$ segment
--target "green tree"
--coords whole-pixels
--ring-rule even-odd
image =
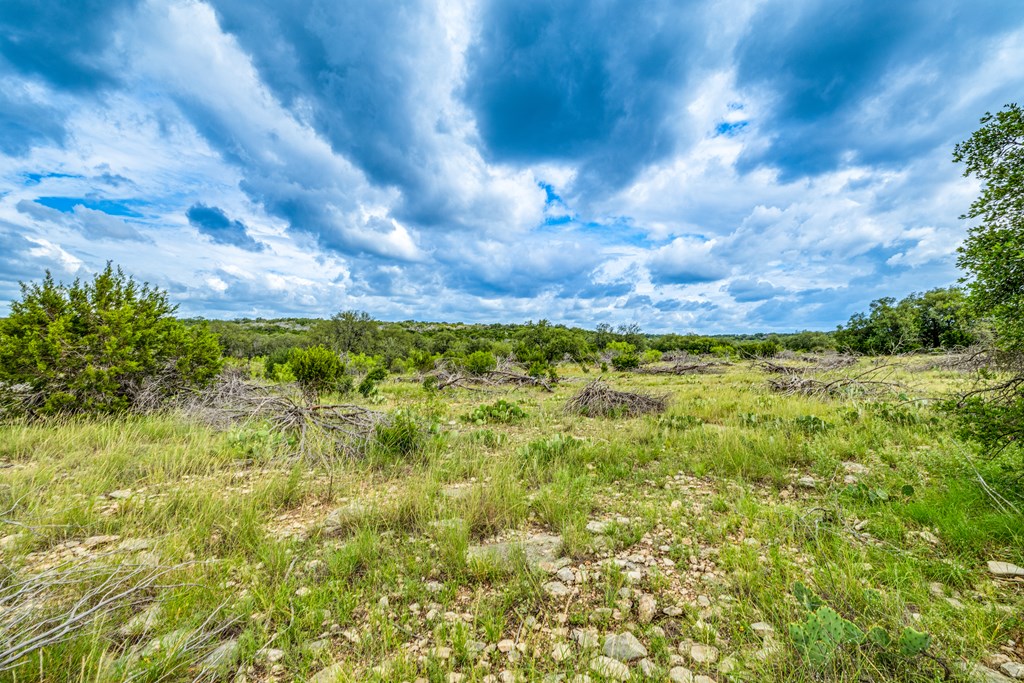
[[[995,114],[987,113],[981,118],[982,127],[967,140],[957,145],[953,155],[954,160],[965,164],[964,176],[975,176],[983,182],[982,192],[962,218],[977,219],[977,223],[969,228],[967,238],[959,250],[958,265],[965,270],[971,305],[978,313],[992,322],[998,341],[1004,348],[1019,351],[1024,350],[1024,111],[1016,104],[1011,104]]]
[[[348,310],[337,313],[328,321],[323,322],[319,329],[317,335],[321,343],[332,348],[340,354],[351,353],[360,353],[372,355],[376,352],[379,339],[379,324],[368,313],[361,311]]]
[[[164,292],[145,283],[141,284],[110,264],[89,283],[77,279],[70,285],[56,282],[48,271],[41,284],[21,284],[21,299],[11,303],[11,315],[0,322],[0,386],[28,388],[19,406],[30,414],[78,413],[105,414],[148,408],[179,391],[206,386],[219,374],[223,360],[216,336],[201,324],[188,326],[174,317],[176,306],[170,304]]]
[[[983,184],[981,193],[963,217],[976,220],[959,252],[959,265],[965,270],[970,304],[976,313],[991,324],[1010,374],[999,382],[968,394],[948,403],[959,419],[962,434],[977,440],[992,454],[1014,448],[1019,456],[1024,438],[1024,347],[1024,111],[1015,103],[995,114],[987,113],[981,120],[982,126],[967,140],[957,145],[953,155],[954,161],[966,164],[964,175],[977,177]]]

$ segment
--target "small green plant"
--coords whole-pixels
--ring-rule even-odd
[[[807,434],[818,434],[826,432],[832,428],[832,424],[815,415],[801,415],[794,419],[795,426],[801,431]]]
[[[914,657],[925,652],[931,644],[931,635],[906,627],[895,644],[897,650],[893,651],[894,640],[886,630],[879,626],[872,626],[866,633],[852,622],[842,617],[799,581],[793,585],[793,594],[808,613],[803,621],[789,624],[789,633],[792,644],[812,668],[820,670],[831,664],[839,653],[844,651],[851,652],[866,645],[886,656],[897,654],[906,657]]]
[[[463,419],[477,425],[493,423],[511,424],[526,418],[527,414],[518,404],[512,403],[500,398],[498,401],[492,404],[479,406],[467,415],[463,416]]]
[[[696,417],[691,415],[662,415],[657,418],[656,423],[659,428],[664,431],[682,431],[702,425],[703,421]]]
[[[387,371],[381,366],[376,366],[367,372],[357,389],[362,396],[368,398],[376,392],[378,382],[384,380],[387,376]]]
[[[374,432],[374,440],[377,448],[382,454],[397,456],[408,456],[420,450],[426,441],[425,431],[409,413],[399,410],[389,416],[389,419],[382,421],[376,425]]]
[[[304,394],[311,400],[318,400],[321,395],[333,388],[344,371],[344,366],[339,356],[334,352],[321,345],[301,349],[294,349],[290,355],[289,364]]]

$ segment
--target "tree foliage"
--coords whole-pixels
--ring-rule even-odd
[[[982,191],[963,218],[977,219],[960,250],[959,264],[966,272],[970,303],[975,313],[991,323],[996,342],[1002,349],[1003,376],[995,383],[971,392],[950,403],[959,419],[960,433],[981,443],[989,453],[1000,453],[1012,448],[1021,453],[1020,443],[1024,443],[1024,277],[1024,110],[1012,103],[996,114],[986,113],[978,130],[967,140],[956,145],[953,160],[965,164],[964,176],[974,176],[983,182]]]
[[[0,323],[0,385],[22,396],[21,407],[31,414],[77,413],[106,414],[149,407],[180,390],[205,386],[216,377],[223,363],[216,337],[203,325],[188,326],[174,317],[175,308],[161,290],[140,283],[109,265],[90,282],[75,281],[70,285],[56,282],[48,272],[39,284],[21,284],[21,299],[11,303],[11,315]]]
[[[988,113],[981,119],[982,127],[967,140],[957,145],[954,151],[954,160],[965,164],[964,175],[977,177],[984,184],[980,194],[963,218],[975,219],[979,222],[969,228],[968,236],[959,251],[959,264],[966,272],[972,307],[992,322],[1000,344],[1007,349],[1024,350],[1024,111],[1017,104],[1011,104],[995,114]]]
[[[835,335],[836,345],[841,349],[871,355],[894,354],[925,349],[953,348],[969,345],[975,340],[963,290],[953,287],[933,289],[922,294],[914,293],[899,301],[890,296],[873,301],[867,314],[861,313],[854,314],[845,326],[840,326]]]
[[[316,400],[319,396],[335,387],[344,372],[344,365],[337,353],[321,345],[318,345],[303,349],[295,349],[291,352],[289,363],[296,380],[306,395],[311,399]]]

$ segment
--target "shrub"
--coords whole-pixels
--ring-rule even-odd
[[[617,371],[624,371],[637,368],[640,364],[640,357],[635,353],[629,352],[627,353],[622,353],[613,357],[611,360],[611,364]]]
[[[173,317],[176,310],[163,291],[137,282],[109,264],[88,283],[77,280],[70,285],[55,282],[48,272],[41,284],[22,284],[22,300],[12,302],[10,316],[0,322],[0,384],[24,388],[18,401],[21,411],[36,415],[61,413],[104,414],[152,408],[174,393],[207,385],[219,374],[223,361],[216,337],[203,325],[189,326]]]
[[[383,380],[387,377],[387,371],[380,365],[369,370],[360,383],[357,390],[362,396],[367,397],[374,393],[377,387],[377,383]]]
[[[315,400],[321,395],[335,386],[344,371],[344,366],[339,356],[334,352],[321,345],[302,349],[294,349],[290,357],[289,364],[302,390],[310,399]]]
[[[376,448],[381,454],[399,456],[408,456],[420,450],[424,445],[426,438],[425,432],[411,415],[402,411],[395,411],[388,420],[378,423],[374,432]]]
[[[467,372],[473,375],[482,375],[495,369],[497,365],[494,354],[488,351],[477,351],[468,355],[465,359],[463,364]]]

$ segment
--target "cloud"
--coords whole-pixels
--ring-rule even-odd
[[[218,207],[197,203],[189,208],[186,215],[190,224],[202,234],[211,239],[214,243],[232,245],[250,251],[257,252],[262,251],[266,248],[264,244],[251,237],[243,223],[237,220],[230,220],[225,212]]]
[[[648,259],[648,268],[654,282],[664,284],[691,284],[716,281],[726,276],[728,272],[727,266],[712,253],[715,246],[715,241],[689,237],[681,237],[673,240],[668,244],[652,252]]]
[[[0,295],[49,266],[64,274],[95,271],[112,258],[140,277],[170,288],[183,313],[205,315],[327,315],[340,308],[362,308],[382,317],[489,321],[543,319],[587,325],[638,321],[649,331],[734,331],[833,326],[878,296],[899,296],[956,281],[955,250],[966,230],[958,219],[980,188],[949,161],[951,147],[977,127],[978,116],[1016,98],[1024,85],[1024,9],[1010,2],[914,1],[890,9],[852,0],[701,0],[644,4],[485,0],[413,0],[401,3],[245,0],[13,1],[0,5],[0,223],[8,253],[0,254]]]
[[[497,160],[515,163],[566,161],[578,164],[581,184],[615,188],[631,179],[640,168],[671,153],[675,145],[675,122],[679,114],[680,93],[687,84],[692,56],[701,48],[699,3],[655,2],[638,11],[634,3],[617,1],[600,3],[491,0],[483,5],[480,31],[470,48],[464,98],[475,114],[488,153]]]
[[[764,117],[757,124],[765,136],[765,144],[744,151],[741,164],[746,168],[768,163],[788,178],[812,175],[853,164],[897,166],[970,129],[980,112],[1003,103],[1013,96],[1005,79],[977,78],[1007,38],[1020,48],[1024,6],[1008,2],[934,2],[918,0],[891,5],[853,0],[822,2],[770,0],[759,7],[736,49],[736,69],[738,89],[764,102]]]

